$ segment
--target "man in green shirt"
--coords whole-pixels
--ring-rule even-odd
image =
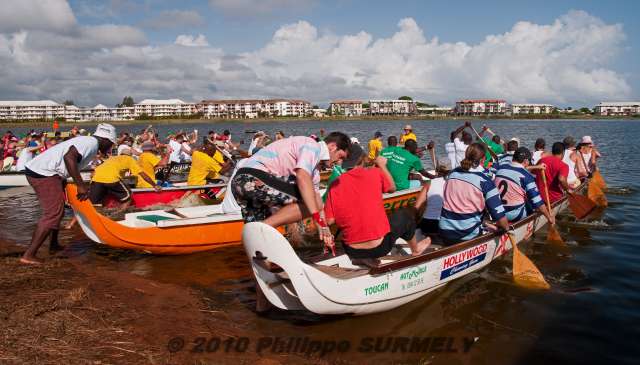
[[[397,190],[421,187],[421,182],[417,180],[409,180],[409,174],[413,171],[421,174],[424,176],[430,176],[424,169],[419,157],[416,156],[417,148],[416,142],[412,140],[407,140],[404,147],[394,146],[387,147],[381,151],[380,155],[387,159],[387,167],[394,180]]]
[[[481,137],[484,142],[494,153],[494,154],[499,156],[505,152],[503,145],[502,146],[500,137],[490,130],[488,126],[484,125],[483,126],[482,130],[479,134],[483,136],[486,131],[493,136]],[[485,169],[492,160],[491,154],[487,148],[485,163]]]

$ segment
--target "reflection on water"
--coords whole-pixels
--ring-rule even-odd
[[[326,317],[304,312],[274,311],[263,317],[254,314],[255,295],[246,256],[240,246],[222,248],[216,251],[177,257],[163,257],[116,250],[91,243],[78,228],[61,232],[61,239],[68,245],[64,255],[89,265],[113,268],[160,281],[193,287],[201,292],[206,303],[234,323],[267,335],[290,336],[307,336],[314,339],[349,340],[353,345],[349,352],[339,357],[344,360],[361,363],[414,362],[481,364],[512,363],[619,363],[637,360],[640,317],[636,307],[640,303],[638,222],[636,218],[640,207],[638,179],[640,168],[636,157],[640,151],[640,130],[634,121],[501,121],[489,123],[494,131],[506,139],[516,134],[530,148],[538,136],[546,137],[548,145],[569,135],[591,134],[603,153],[602,170],[611,190],[608,196],[610,206],[584,221],[577,221],[567,213],[559,218],[560,230],[568,246],[560,247],[545,244],[546,232],[540,232],[522,246],[522,250],[542,271],[552,286],[551,291],[539,292],[522,289],[511,283],[511,258],[501,258],[483,270],[451,283],[432,294],[389,312],[363,317]],[[230,129],[235,140],[244,139],[244,129],[284,130],[291,134],[317,134],[320,128],[343,130],[365,142],[377,129],[387,135],[401,132],[402,121],[352,122],[225,123],[213,125],[212,130]],[[28,188],[0,190],[0,239],[27,244],[39,213],[36,201]],[[472,350],[467,354],[461,352],[462,342],[453,342],[458,352],[442,353],[358,352],[357,346],[364,338],[393,337],[434,337],[473,338]],[[420,142],[436,141],[440,157],[449,133],[462,122],[456,121],[413,122]],[[159,126],[161,134],[171,130],[171,126]],[[314,254],[314,247],[305,249],[307,254]],[[425,165],[430,166],[429,158],[423,158]]]

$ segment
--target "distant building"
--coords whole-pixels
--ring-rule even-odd
[[[321,118],[326,116],[327,110],[322,108],[312,108],[311,111],[312,116],[316,118]]]
[[[146,115],[152,117],[188,116],[196,113],[197,112],[195,103],[187,103],[179,99],[155,100],[157,99],[146,99],[134,105],[134,115],[137,116]]]
[[[56,118],[61,118],[65,117],[65,106],[51,100],[40,100],[38,101],[0,101],[0,120],[52,120]]]
[[[616,116],[633,115],[640,114],[640,102],[602,102],[595,106],[595,114],[606,116]]]
[[[507,113],[507,104],[505,100],[499,99],[468,99],[466,100],[461,100],[456,102],[455,111],[455,115],[502,115]]]
[[[555,108],[555,106],[548,104],[511,104],[510,109],[512,115],[533,114],[551,114]]]
[[[369,100],[369,113],[372,115],[411,115],[416,114],[417,111],[416,102],[411,100]]]
[[[285,117],[303,117],[311,114],[311,104],[305,100],[285,99],[269,99],[265,100],[259,99],[231,99],[229,100],[204,100],[197,104],[198,111],[203,113],[204,118],[243,118],[272,117],[282,116]]]
[[[363,113],[363,102],[360,100],[337,100],[331,102],[330,105],[331,115],[355,116],[361,116]]]
[[[453,108],[451,107],[417,107],[417,110],[418,114],[429,115],[441,115],[439,116],[449,115],[453,113]]]

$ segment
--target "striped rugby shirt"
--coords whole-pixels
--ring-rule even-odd
[[[495,183],[499,191],[501,200],[506,212],[507,219],[511,222],[517,221],[523,219],[531,212],[544,204],[537,187],[534,176],[532,175],[521,165],[517,163],[512,163],[507,165],[500,165],[500,169],[496,173]]]
[[[441,218],[439,223],[440,235],[446,240],[452,242],[460,242],[474,238],[482,233],[481,228],[483,214],[486,208],[494,222],[505,216],[505,210],[502,205],[499,193],[493,181],[488,177],[483,168],[480,166],[467,172],[458,167],[449,176],[444,188],[444,201]]]

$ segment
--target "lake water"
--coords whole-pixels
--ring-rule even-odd
[[[363,317],[322,317],[307,313],[272,312],[264,317],[253,313],[255,301],[247,258],[240,246],[226,248],[213,252],[177,257],[152,256],[114,250],[91,243],[77,228],[63,233],[69,257],[89,265],[103,265],[134,273],[152,279],[196,288],[218,310],[225,311],[231,321],[269,336],[304,336],[314,339],[350,341],[351,347],[346,353],[331,353],[325,358],[350,363],[386,363],[535,364],[539,363],[570,364],[637,363],[640,356],[638,341],[640,337],[640,243],[638,239],[640,206],[639,189],[640,121],[593,121],[563,120],[541,121],[485,121],[503,138],[519,137],[524,145],[532,148],[536,138],[545,137],[548,146],[568,135],[578,138],[585,134],[591,136],[604,156],[599,165],[611,191],[608,195],[610,206],[590,222],[577,223],[569,216],[561,217],[560,228],[569,249],[560,249],[546,244],[544,231],[522,245],[524,251],[543,273],[552,286],[551,291],[541,292],[525,290],[513,285],[510,274],[511,258],[500,259],[481,271],[453,282],[433,294],[391,311]],[[180,129],[205,131],[229,129],[234,139],[247,141],[245,130],[283,131],[288,135],[318,134],[321,127],[327,132],[339,130],[356,137],[364,145],[378,129],[386,136],[401,133],[404,121],[366,121],[332,122],[295,122],[190,124],[157,126],[161,135]],[[0,190],[0,239],[27,245],[39,213],[35,196],[26,189]],[[437,337],[454,338],[451,348],[457,352],[395,353],[381,341],[378,353],[357,351],[363,342],[376,337]],[[444,157],[443,145],[448,141],[449,133],[460,125],[462,121],[411,121],[420,143],[436,141],[438,157]],[[468,353],[463,353],[464,338],[475,342]],[[119,130],[139,130],[141,126],[118,126]],[[14,132],[24,132],[26,128],[13,128]],[[483,122],[474,122],[478,130]],[[425,158],[425,166],[432,164]]]

